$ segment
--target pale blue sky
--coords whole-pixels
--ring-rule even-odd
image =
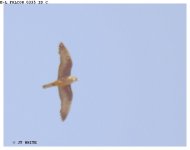
[[[185,17],[186,9],[185,5],[109,5],[81,5],[5,5],[4,18],[4,49],[5,61],[4,72],[5,80],[4,85],[5,89],[4,102],[5,107],[4,132],[4,143],[8,146],[14,146],[13,141],[26,140],[33,140],[38,142],[38,146],[184,146],[186,143],[186,95],[185,90],[186,82],[185,78],[186,56],[186,19]],[[57,71],[59,62],[58,49],[58,45],[62,40],[69,50],[73,60],[73,67],[72,74],[78,77],[79,81],[73,84],[72,87],[74,96],[71,110],[65,122],[61,122],[59,114],[60,106],[60,101],[57,88],[48,89],[46,90],[42,89],[42,85],[57,78]]]

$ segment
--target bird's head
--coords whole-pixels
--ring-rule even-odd
[[[73,76],[69,76],[68,78],[71,82],[72,83],[76,81],[78,81],[77,77]]]

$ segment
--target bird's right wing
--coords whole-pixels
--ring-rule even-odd
[[[62,80],[64,77],[69,76],[70,76],[71,72],[72,65],[72,61],[70,55],[68,51],[62,42],[61,44],[60,42],[59,49],[60,59],[60,63],[58,73],[58,80]]]

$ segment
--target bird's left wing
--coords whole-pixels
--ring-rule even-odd
[[[71,86],[69,85],[65,87],[58,87],[60,99],[61,99],[61,108],[60,112],[62,120],[65,120],[67,116],[70,109],[71,104],[72,100],[72,95],[73,97],[72,93]]]

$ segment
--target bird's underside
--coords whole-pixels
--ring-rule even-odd
[[[66,120],[65,119],[67,116],[70,109],[72,98],[73,97],[71,88],[71,84],[75,81],[77,80],[77,78],[73,76],[69,75],[71,74],[72,62],[71,58],[68,51],[64,45],[62,44],[64,43],[60,43],[59,45],[60,63],[58,71],[58,78],[56,81],[43,85],[43,88],[47,88],[51,87],[58,86],[58,90],[61,101],[61,108],[60,112],[62,120]]]

